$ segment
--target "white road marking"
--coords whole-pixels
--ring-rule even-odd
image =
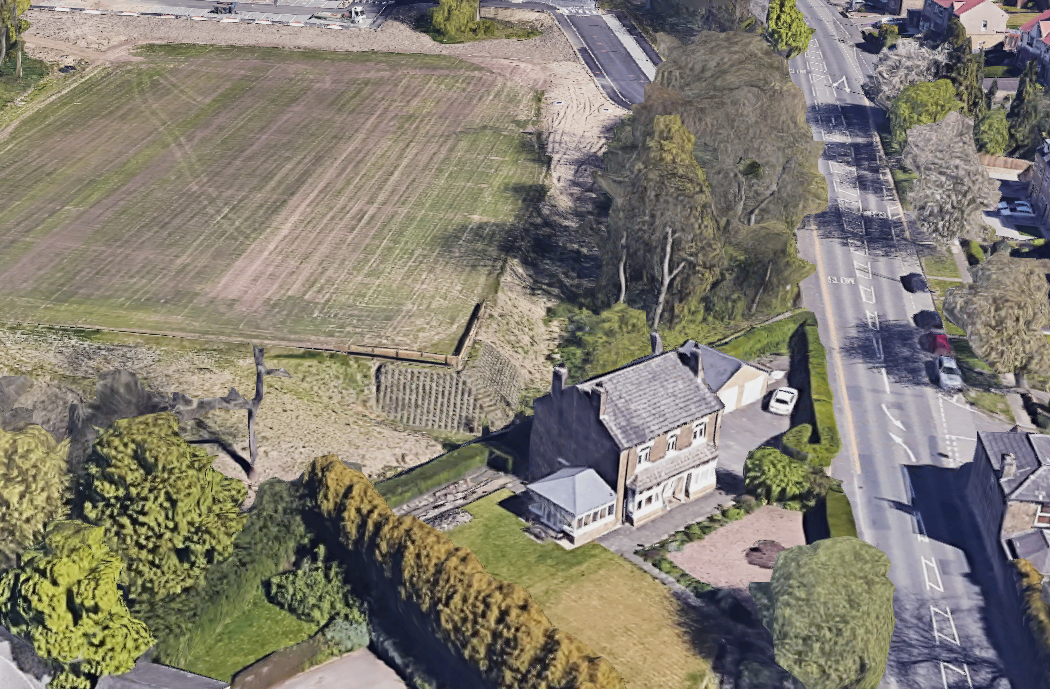
[[[907,431],[902,423],[902,422],[892,416],[892,415],[885,404],[882,404],[881,406],[883,410],[890,419],[892,423],[902,431]]]
[[[927,589],[934,589],[940,592],[944,592],[942,580],[935,560],[921,557],[923,569],[923,573]],[[931,582],[929,575],[929,571],[931,568],[936,576],[936,583]],[[931,604],[931,615],[936,610]],[[936,622],[934,619],[934,628],[936,636]],[[948,614],[950,620],[950,610]],[[952,626],[954,630],[954,622]]]
[[[957,645],[961,645],[950,610],[946,605],[943,611],[930,604],[931,616],[931,621],[933,626],[935,639],[939,645],[940,639],[943,638]],[[952,633],[951,637],[939,632],[937,628],[937,619],[935,613],[947,617]],[[942,591],[944,589],[937,589]]]
[[[881,361],[884,360],[884,356],[883,349],[880,336],[873,335],[872,339],[877,358]]]
[[[861,263],[857,261],[854,261],[854,269],[858,272],[859,276],[865,279],[869,280],[873,280],[871,264],[870,261],[865,264]],[[867,275],[862,274],[866,271]]]
[[[891,392],[889,384],[887,372],[885,367],[881,368],[881,372],[886,392],[888,395]]]
[[[969,689],[973,689],[973,683],[968,670],[968,666],[964,663],[961,670],[956,666],[940,661],[941,676],[944,689],[950,689],[944,668],[950,669],[959,674],[964,676],[967,682]]]
[[[921,543],[928,543],[929,539],[927,534],[921,514],[917,509],[914,513],[919,531],[916,539]]]
[[[907,453],[911,462],[914,463],[918,463],[913,453],[908,446],[904,443],[903,439],[897,436],[892,433],[889,433],[890,436],[896,444],[900,445]]]
[[[862,299],[865,303],[873,304],[877,302],[876,301],[874,290],[872,287],[862,286],[860,288]],[[868,294],[870,292],[870,299],[869,301]]]
[[[866,316],[869,329],[877,331],[880,329],[880,325],[878,316],[877,312],[867,311],[866,309]]]

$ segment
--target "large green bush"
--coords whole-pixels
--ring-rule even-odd
[[[388,479],[377,483],[375,488],[391,508],[404,504],[430,491],[462,478],[471,470],[486,466],[489,456],[489,450],[483,444],[473,443],[454,450]]]
[[[784,443],[789,449],[789,453],[808,460],[813,466],[824,468],[828,467],[841,450],[841,442],[835,418],[833,404],[834,396],[828,379],[826,350],[820,341],[815,318],[810,318],[793,333],[791,344],[793,368],[798,367],[803,370],[803,375],[793,375],[793,379],[799,381],[800,403],[808,399],[811,403],[814,425],[802,424],[785,435]]]
[[[112,552],[104,542],[104,529],[73,521],[54,521],[47,524],[43,542],[24,552],[20,569],[7,570],[0,578],[0,623],[14,634],[31,642],[37,655],[61,663],[63,669],[49,684],[50,689],[90,689],[102,675],[124,673],[131,669],[136,659],[152,645],[154,640],[147,626],[129,613],[117,584],[122,565],[120,556]]]
[[[765,622],[771,624],[776,662],[795,676],[809,689],[877,689],[883,677],[895,623],[893,604],[894,586],[888,576],[890,561],[881,550],[855,538],[842,537],[822,540],[810,545],[792,547],[779,553],[769,584],[751,584]]]
[[[85,462],[85,477],[79,491],[77,504],[84,521],[106,528],[107,537],[125,561],[128,594],[131,602],[158,600],[188,588],[200,578],[208,567],[230,555],[234,539],[248,518],[239,508],[246,496],[246,488],[240,481],[224,476],[212,467],[214,459],[204,448],[188,444],[178,433],[178,418],[171,412],[121,419],[99,435]]]
[[[302,620],[322,625],[333,618],[348,619],[360,616],[356,602],[350,595],[345,580],[345,571],[340,563],[326,560],[326,548],[321,543],[311,557],[303,561],[295,570],[277,575],[267,582],[267,593],[271,602]]]
[[[57,443],[48,431],[37,425],[31,425],[19,432],[8,432],[0,429],[0,571],[16,566],[18,554],[41,539],[46,522],[65,516],[70,485],[66,462],[69,440]]]
[[[801,11],[797,8],[795,0],[771,0],[768,8],[766,33],[768,38],[778,52],[788,59],[804,52],[807,48],[815,30],[807,25]]]
[[[934,82],[922,82],[905,87],[897,97],[893,99],[889,114],[891,138],[891,149],[895,152],[902,152],[907,142],[907,132],[914,126],[939,122],[951,112],[961,110],[964,106],[957,100],[955,87],[949,79],[941,79]]]
[[[161,601],[134,610],[147,623],[158,639],[157,662],[179,667],[198,654],[201,647],[211,643],[221,628],[230,620],[240,614],[265,581],[273,577],[293,562],[298,551],[310,542],[310,533],[304,519],[305,505],[299,485],[271,478],[260,486],[244,527],[233,542],[232,554],[225,560],[209,568],[203,578],[194,586]]]
[[[774,448],[762,447],[750,452],[744,464],[745,487],[757,497],[768,502],[780,502],[794,499],[804,494],[809,486],[807,466],[802,463],[782,453]]]

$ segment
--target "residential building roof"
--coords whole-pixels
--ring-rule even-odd
[[[592,394],[597,388],[604,389],[606,396],[605,414],[601,416],[601,420],[621,450],[644,443],[668,431],[722,409],[724,405],[704,380],[693,373],[688,364],[689,353],[699,347],[690,341],[678,349],[643,357],[623,367],[580,383],[575,387]],[[706,367],[706,360],[701,365]]]
[[[990,0],[967,0],[964,2],[959,2],[956,0],[954,11],[956,15],[960,15]]]
[[[221,681],[188,672],[175,668],[150,662],[139,662],[129,672],[119,675],[105,675],[97,682],[96,689],[227,689],[229,684]]]
[[[617,496],[593,469],[581,467],[568,467],[527,485],[527,489],[570,512],[574,516],[584,514],[614,502]]]
[[[997,475],[1001,476],[1004,455],[1011,454],[1016,458],[1016,469],[1014,477],[1000,480],[1006,499],[1016,501],[1050,503],[1050,436],[1035,433],[1013,432],[978,432],[979,443],[981,442]]]
[[[1037,24],[1050,18],[1050,10],[1047,10],[1026,22],[1020,27],[1021,33],[1026,33],[1032,30]]]
[[[712,443],[694,443],[687,448],[664,458],[636,472],[627,482],[627,487],[637,492],[646,490],[678,474],[716,459],[718,454],[717,449]]]
[[[1034,529],[1023,534],[1010,539],[1018,558],[1027,560],[1041,573],[1050,573],[1050,533],[1045,529]]]
[[[1002,94],[1009,93],[1015,93],[1019,86],[1019,78],[985,78],[982,83],[983,90],[987,91],[993,82],[997,82],[997,92]]]
[[[744,365],[742,361],[720,351],[705,345],[698,345],[701,351],[705,379],[709,386],[717,393],[734,374]]]

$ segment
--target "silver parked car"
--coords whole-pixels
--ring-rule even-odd
[[[799,394],[798,390],[790,387],[780,387],[775,390],[770,400],[768,409],[771,413],[779,415],[790,415],[795,407]]]
[[[963,389],[964,385],[960,371],[954,358],[949,356],[939,356],[936,363],[937,369],[937,381],[939,386],[945,390],[958,390]]]

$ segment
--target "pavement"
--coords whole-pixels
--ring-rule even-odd
[[[862,95],[860,86],[871,71],[871,56],[859,50],[859,30],[821,0],[798,0],[798,6],[816,32],[808,51],[790,61],[791,75],[806,97],[814,138],[826,142],[820,170],[829,180],[829,208],[798,232],[800,253],[818,269],[802,283],[803,303],[817,314],[821,338],[828,350],[829,377],[835,394],[834,405],[844,448],[832,466],[832,475],[841,479],[854,511],[860,538],[882,549],[891,563],[896,624],[882,689],[980,687],[1027,689],[1043,684],[1031,662],[1034,646],[1024,627],[1016,593],[1004,587],[1005,559],[981,539],[964,491],[978,431],[1009,428],[974,411],[960,395],[943,395],[930,380],[932,358],[917,347],[918,330],[910,323],[915,312],[934,308],[930,295],[905,293],[897,276],[920,270],[910,225],[899,204],[874,128],[884,115]]]
[[[394,671],[368,649],[364,648],[328,662],[297,675],[275,686],[271,689],[407,689],[407,686]]]
[[[625,525],[595,540],[610,550],[625,555],[633,553],[636,549],[654,544],[691,524],[702,521],[725,505],[733,502],[743,494],[743,465],[748,453],[755,448],[765,445],[775,445],[778,437],[790,427],[790,417],[778,416],[763,410],[763,404],[756,403],[724,415],[721,430],[715,490],[672,509],[638,527]]]

